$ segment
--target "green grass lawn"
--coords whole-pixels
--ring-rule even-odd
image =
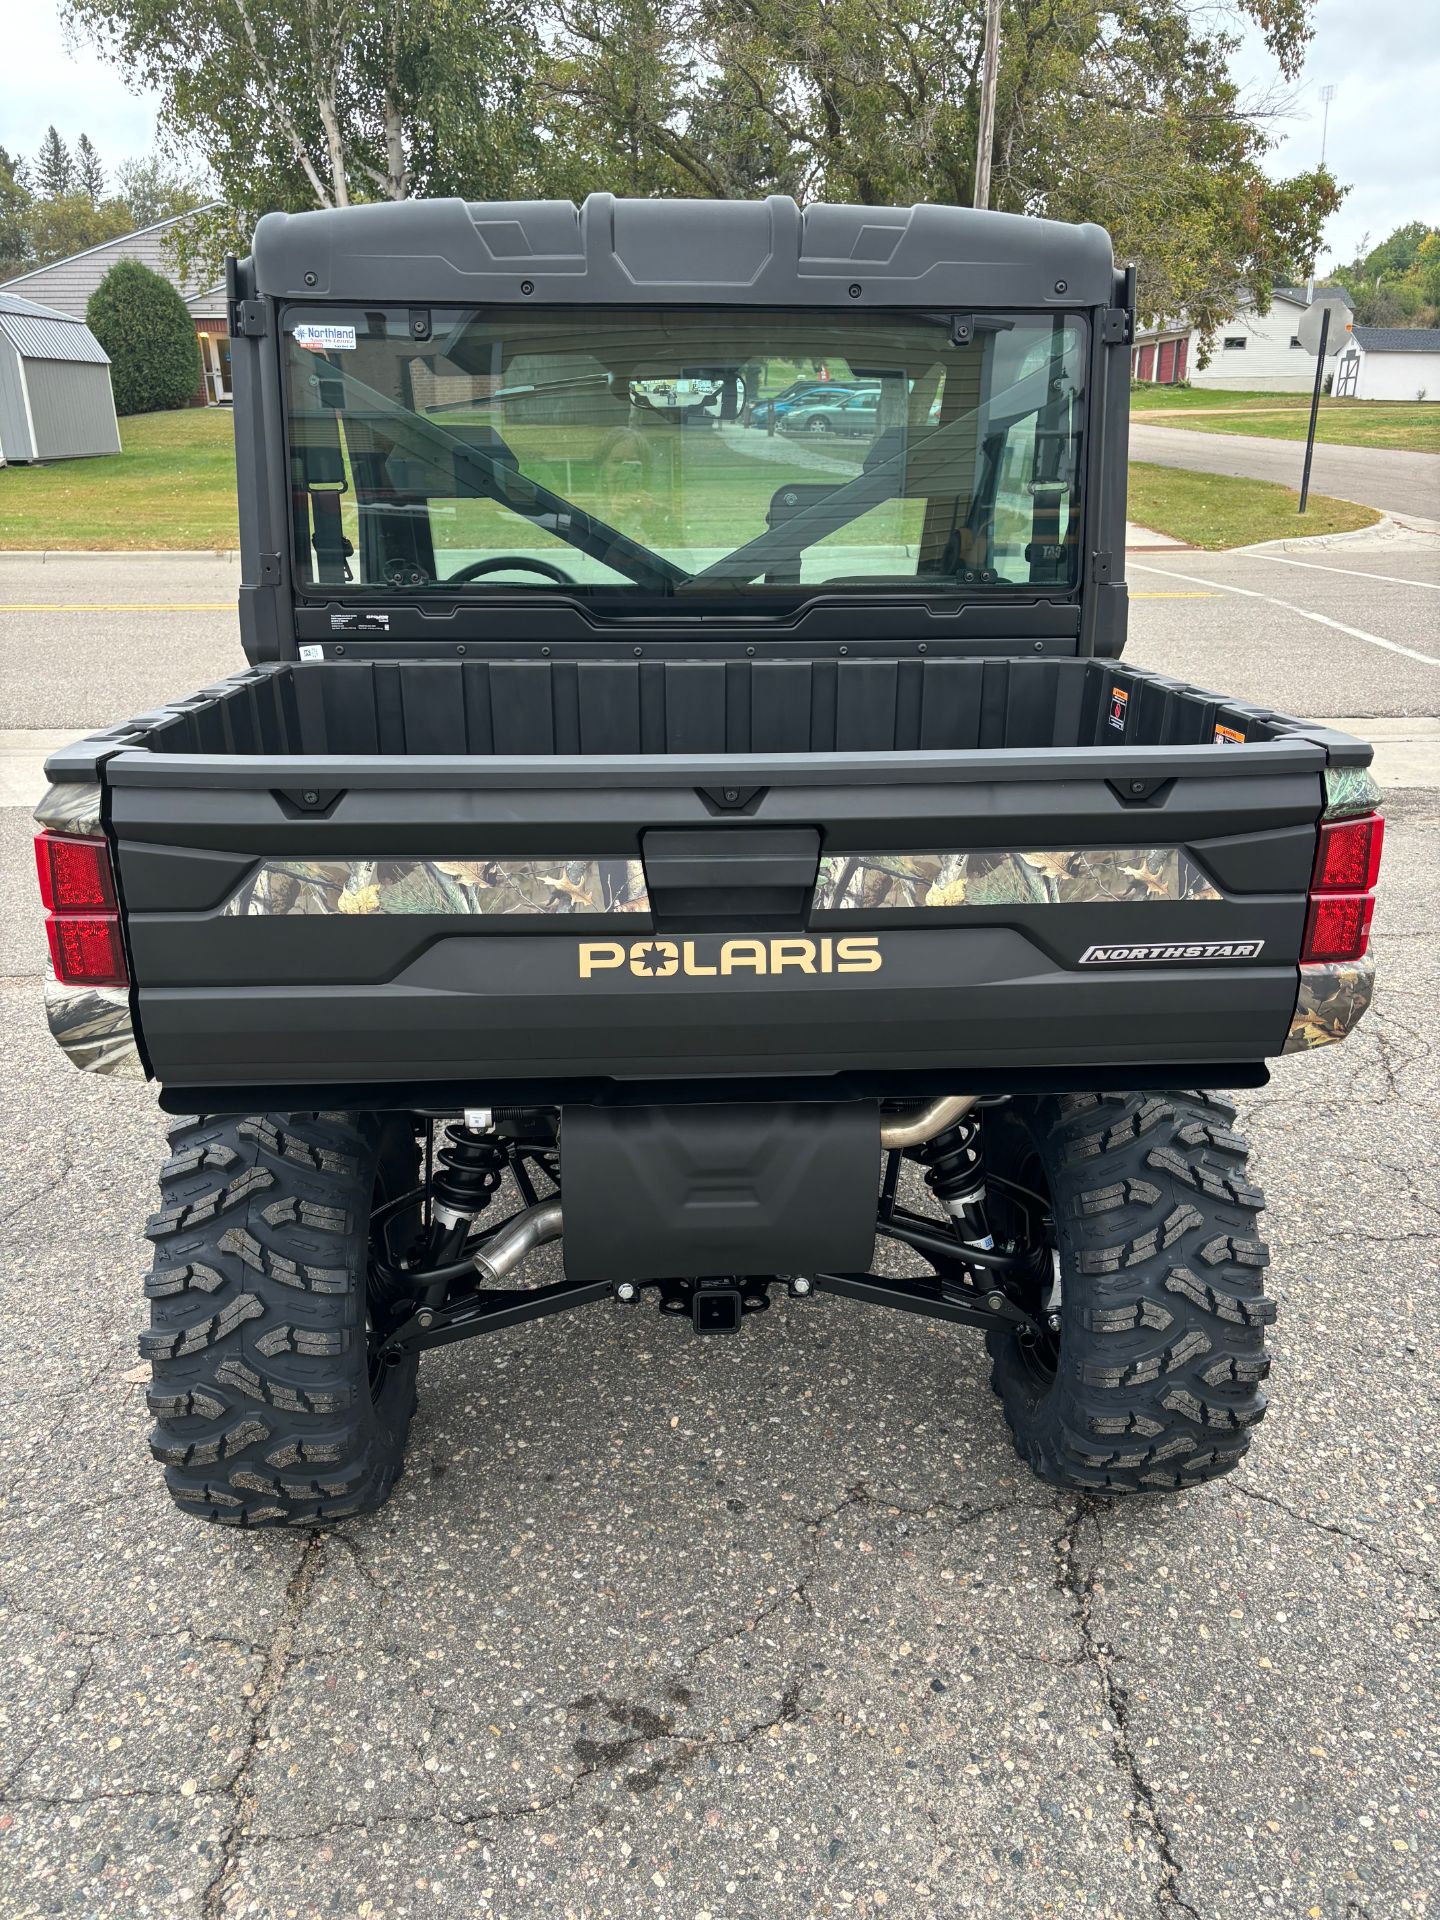
[[[1131,386],[1131,412],[1204,410],[1217,407],[1230,408],[1309,406],[1309,393],[1279,393],[1254,390],[1228,390],[1149,384]]]
[[[122,454],[37,466],[0,467],[0,548],[132,550],[163,548],[207,550],[235,547],[237,536],[232,420],[228,410],[194,408],[121,419]]]
[[[1317,420],[1317,442],[1440,453],[1440,403],[1367,402],[1341,401],[1323,402]],[[1209,413],[1160,415],[1149,423],[1215,433],[1233,433],[1303,442],[1308,429],[1308,406],[1270,412],[1246,409],[1244,414]]]
[[[1216,550],[1284,537],[1314,536],[1349,531],[1375,524],[1382,516],[1371,508],[1311,493],[1304,518],[1298,515],[1298,491],[1265,481],[1197,472],[1134,462],[1129,469],[1129,519],[1138,525],[1182,539],[1195,547]]]
[[[37,467],[0,468],[0,549],[233,549],[237,537],[231,418],[226,411],[193,409],[124,419],[122,455]],[[1369,509],[1312,494],[1305,520],[1298,519],[1296,493],[1272,483],[1138,464],[1130,468],[1130,519],[1200,547],[1219,548],[1290,535],[1331,533],[1371,525],[1379,516]],[[572,436],[576,460],[545,464],[524,448],[531,471],[563,493],[599,506],[617,522],[665,543],[675,491],[667,463],[679,455],[679,441],[667,427],[649,438],[654,450],[648,462],[631,460],[633,433],[590,446]],[[763,520],[763,493],[792,478],[816,478],[784,460],[751,474],[748,462],[719,462],[685,480],[686,519],[718,547],[749,537]],[[438,545],[467,550],[503,550],[512,544],[512,518],[492,502],[475,501],[440,507],[436,526]],[[905,500],[876,510],[868,536],[876,541],[917,539],[921,503]],[[511,437],[546,436],[549,430],[522,426]],[[860,449],[848,448],[858,466]]]

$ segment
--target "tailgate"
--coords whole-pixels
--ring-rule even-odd
[[[1286,1043],[1326,764],[1321,743],[1291,736],[1226,752],[1209,747],[1045,748],[982,752],[618,757],[205,757],[122,749],[104,768],[146,1060],[174,1090],[250,1089],[395,1091],[396,1102],[447,1086],[508,1083],[515,1095],[599,1080],[847,1076],[886,1089],[940,1074],[949,1086],[1088,1084],[1203,1064],[1207,1085],[1245,1076]]]

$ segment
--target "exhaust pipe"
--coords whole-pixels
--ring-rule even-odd
[[[890,1150],[912,1147],[925,1143],[966,1115],[977,1104],[978,1096],[953,1096],[938,1099],[925,1107],[905,1115],[882,1117],[880,1128],[880,1142],[883,1149]]]
[[[484,1248],[473,1256],[473,1264],[482,1281],[497,1284],[503,1283],[539,1245],[561,1238],[563,1230],[562,1204],[558,1198],[538,1204],[523,1211],[486,1243]]]

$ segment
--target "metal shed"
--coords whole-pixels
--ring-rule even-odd
[[[84,322],[9,294],[0,293],[0,463],[35,462],[120,452],[121,448],[107,356]]]

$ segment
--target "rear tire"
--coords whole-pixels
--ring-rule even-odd
[[[1264,1194],[1246,1179],[1248,1145],[1232,1131],[1234,1108],[1200,1093],[1064,1096],[1012,1103],[987,1117],[985,1142],[992,1230],[1019,1225],[1007,1179],[1047,1195],[1061,1288],[1059,1336],[1027,1341],[1009,1333],[987,1335],[995,1388],[1020,1454],[1042,1479],[1067,1488],[1103,1492],[1170,1491],[1229,1473],[1243,1456],[1266,1406],[1264,1328],[1275,1317],[1275,1304],[1262,1290],[1268,1251],[1255,1235]]]
[[[384,1307],[369,1283],[371,1212],[417,1185],[418,1155],[409,1120],[327,1113],[202,1120],[177,1126],[169,1136],[173,1154],[161,1169],[162,1207],[146,1228],[156,1252],[145,1290],[151,1301],[151,1329],[140,1337],[140,1353],[152,1362],[153,1449],[176,1504],[203,1519],[239,1526],[314,1526],[377,1509],[399,1478],[416,1401],[416,1359],[388,1368],[376,1361],[370,1312]]]

